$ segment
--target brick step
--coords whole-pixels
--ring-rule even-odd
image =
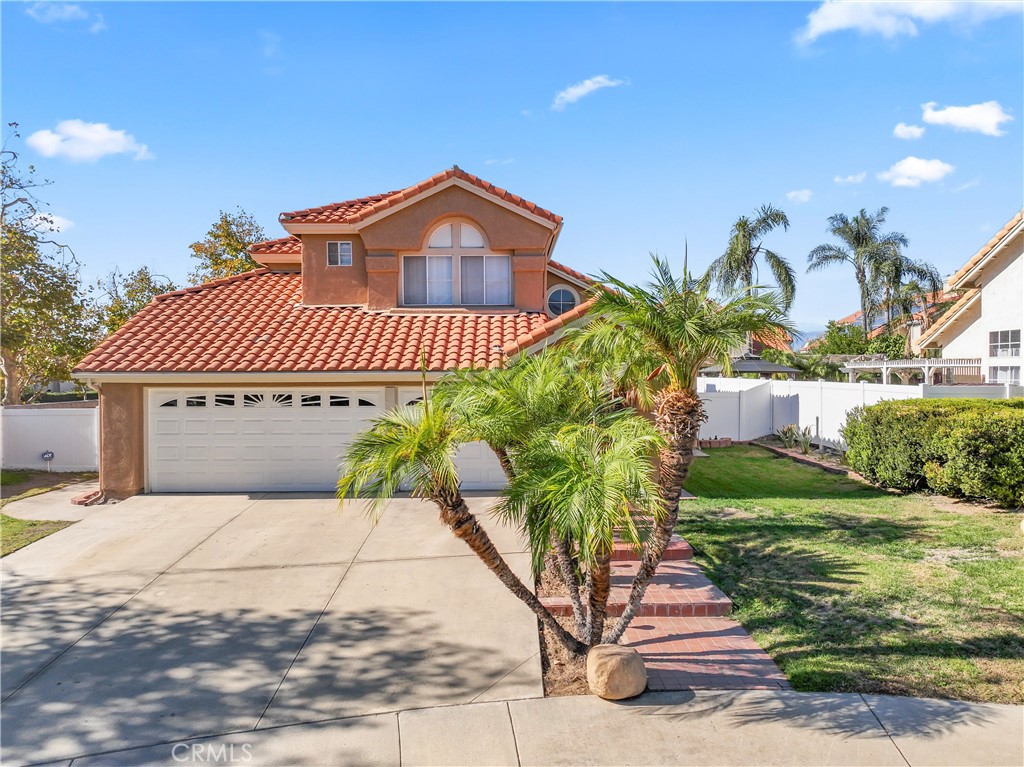
[[[693,550],[689,543],[677,535],[674,535],[666,550],[663,561],[671,561],[688,560],[693,557]],[[635,549],[627,543],[616,541],[613,547],[612,562],[625,561],[637,561],[638,555]]]
[[[696,564],[685,560],[668,560],[662,562],[647,589],[637,616],[652,617],[711,617],[728,615],[731,611],[732,601],[708,580]],[[609,616],[618,617],[623,613],[628,599],[633,578],[638,568],[638,563],[634,561],[612,562],[612,584],[608,607]],[[552,597],[545,596],[540,600],[556,616],[572,616],[572,605],[570,599],[562,596]]]
[[[635,647],[644,659],[648,675],[648,690],[713,689],[790,689],[787,679],[763,649],[759,647],[739,624],[727,617],[691,618],[638,617],[632,621],[623,638],[623,644]]]

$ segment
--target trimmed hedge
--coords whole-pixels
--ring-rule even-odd
[[[1009,508],[1024,505],[1024,400],[946,399],[921,399],[884,402],[850,412],[842,434],[848,445],[847,461],[854,470],[879,485],[906,491],[929,489],[946,494],[995,501]]]

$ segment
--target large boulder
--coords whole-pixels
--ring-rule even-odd
[[[599,644],[589,650],[586,661],[588,686],[593,694],[608,700],[619,700],[636,696],[645,690],[647,682],[646,669],[641,655],[633,648],[612,644]]]

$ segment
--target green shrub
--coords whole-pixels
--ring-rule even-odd
[[[948,427],[937,433],[931,445],[931,456],[925,467],[925,474],[930,488],[941,493],[993,500],[1004,506],[1013,507],[1024,505],[1024,409],[1005,408],[970,411],[959,414]]]
[[[1024,400],[936,399],[889,401],[851,411],[842,433],[847,445],[846,460],[853,469],[877,484],[906,491],[930,489],[947,494],[994,500],[1007,505],[1020,505],[1024,491]]]

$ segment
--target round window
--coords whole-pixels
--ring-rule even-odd
[[[575,295],[571,290],[564,288],[557,288],[550,292],[548,298],[548,310],[553,316],[558,316],[575,308],[577,304],[577,299]]]

